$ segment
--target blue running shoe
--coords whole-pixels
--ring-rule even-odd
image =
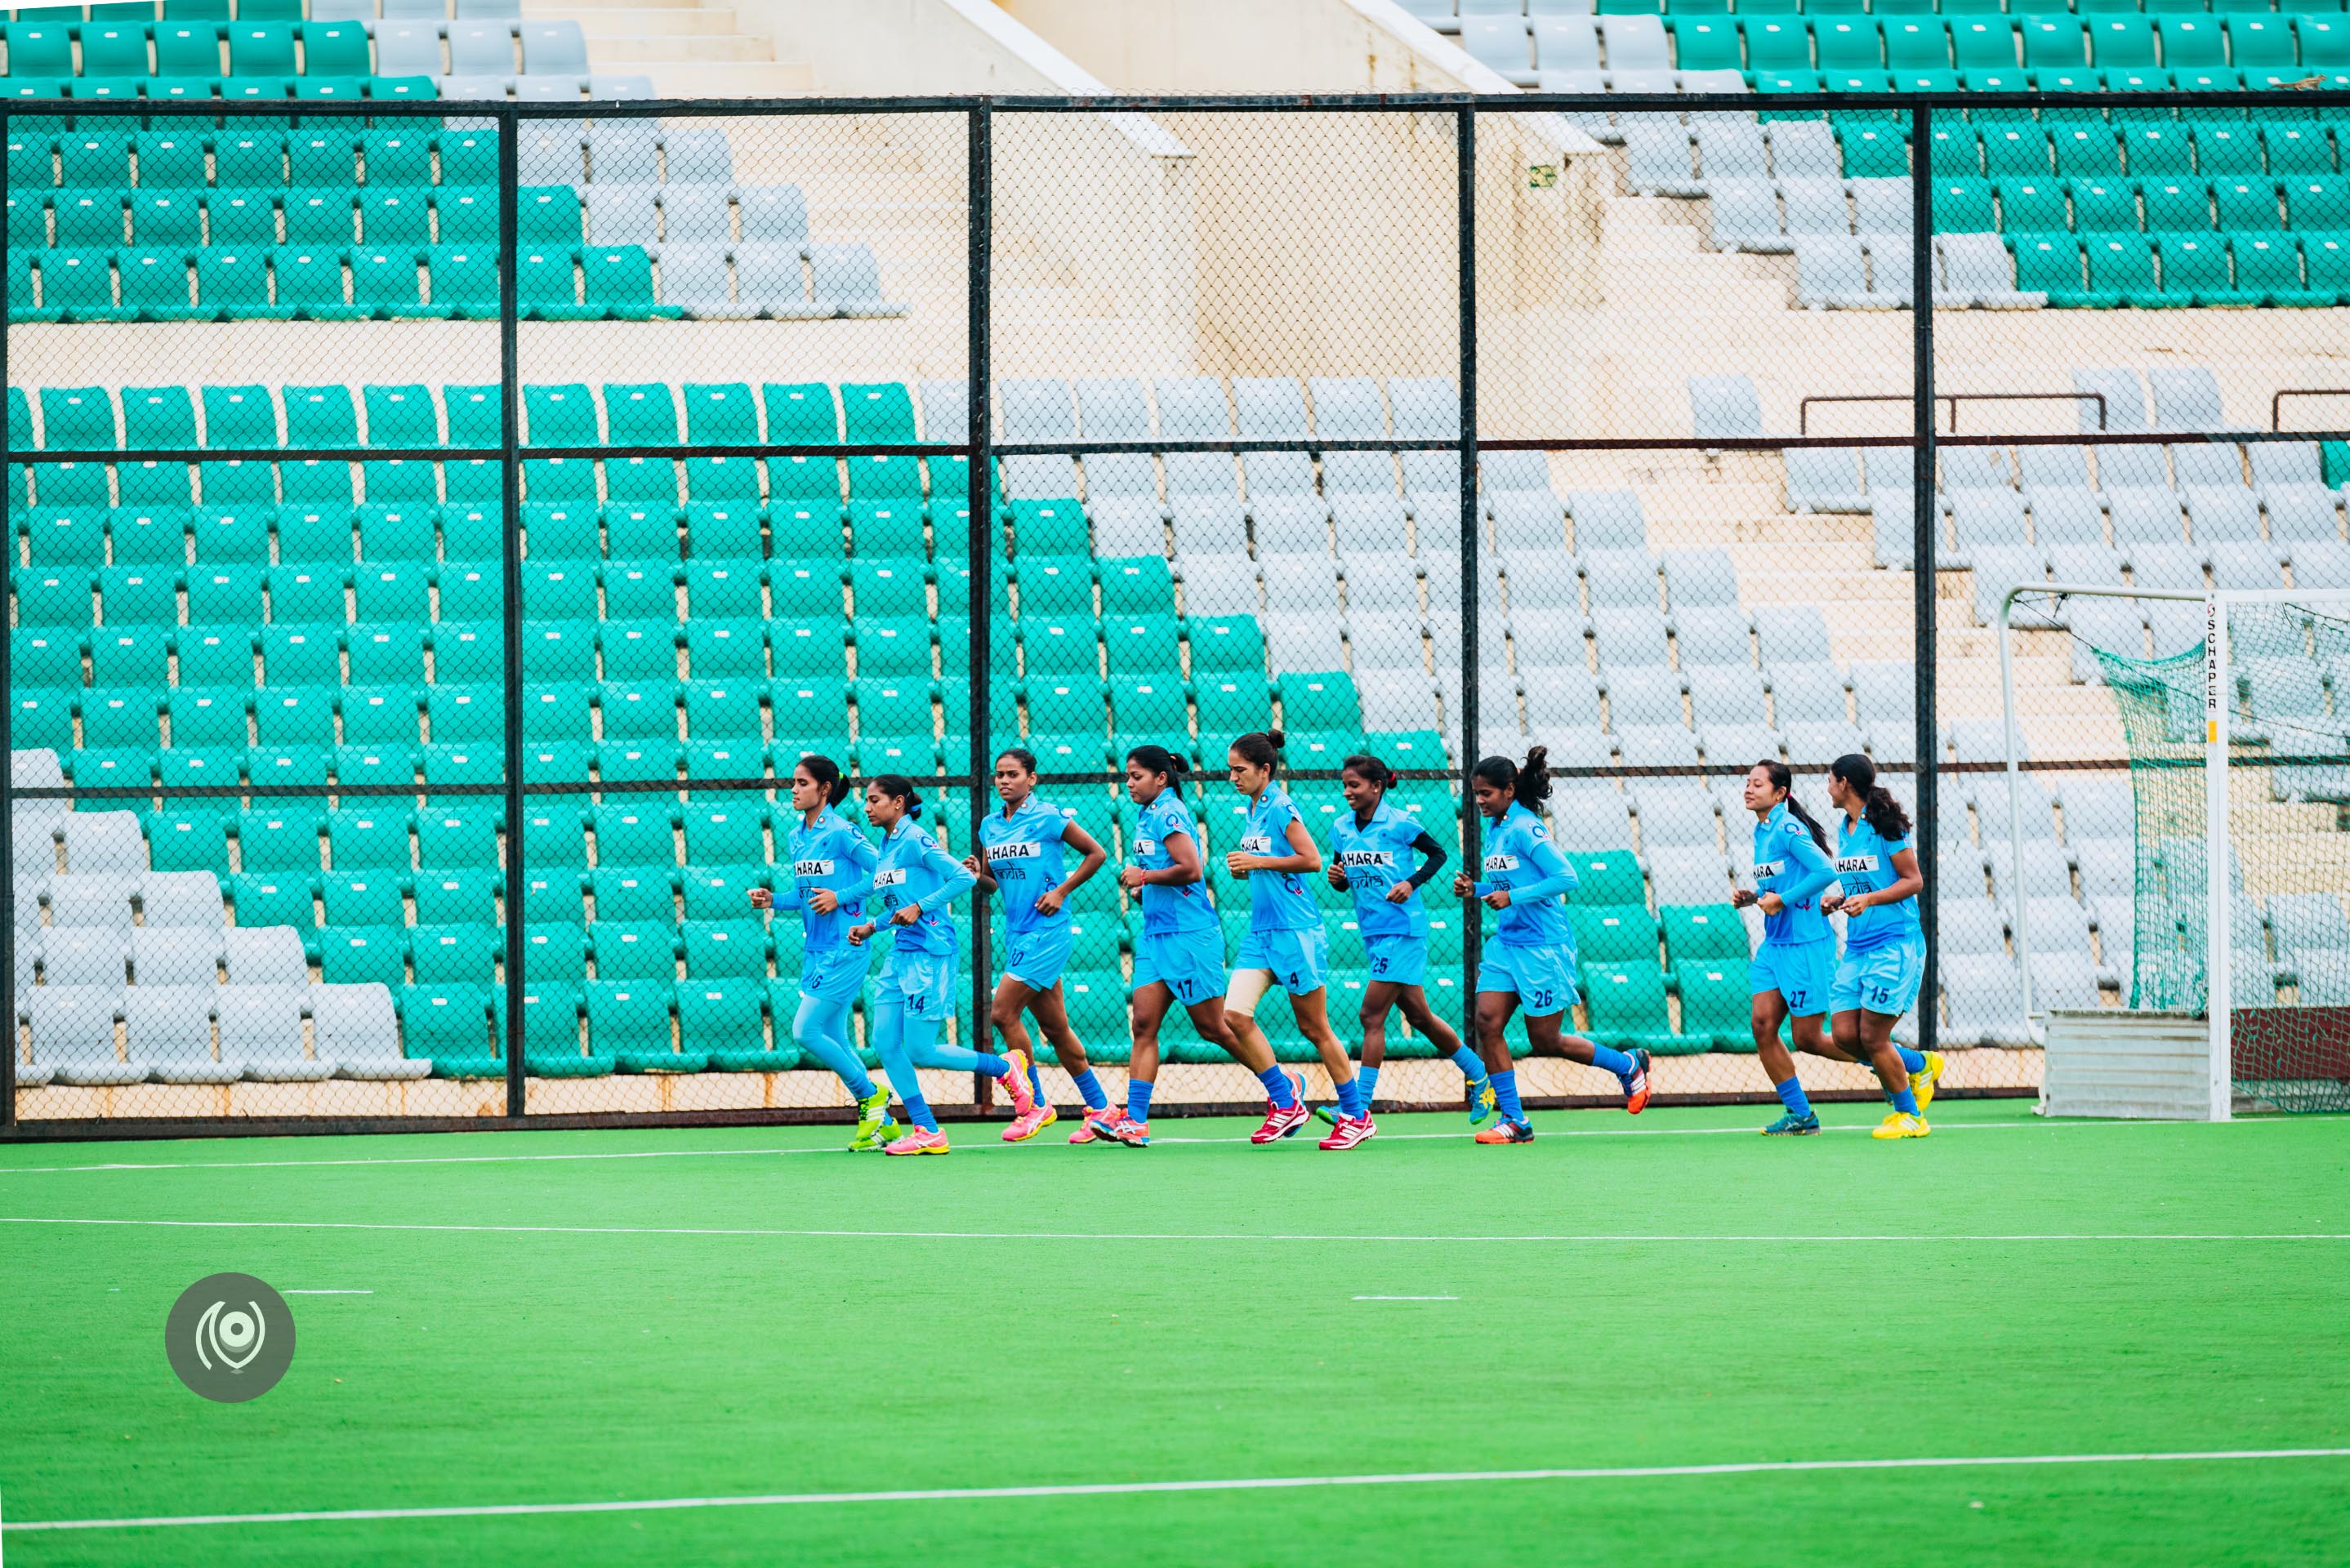
[[[1764,1136],[1808,1136],[1819,1134],[1822,1129],[1816,1115],[1808,1113],[1799,1116],[1789,1112],[1761,1130]]]
[[[1488,1077],[1481,1076],[1465,1084],[1469,1119],[1473,1127],[1479,1127],[1499,1114],[1498,1096]]]

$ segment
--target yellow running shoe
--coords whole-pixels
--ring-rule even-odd
[[[1896,1111],[1888,1114],[1872,1132],[1872,1138],[1885,1140],[1923,1137],[1929,1136],[1930,1128],[1924,1116]]]
[[[1945,1058],[1938,1052],[1926,1052],[1923,1068],[1908,1075],[1908,1084],[1921,1113],[1931,1106],[1937,1085],[1945,1067]]]

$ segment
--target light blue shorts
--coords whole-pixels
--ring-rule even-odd
[[[1516,994],[1523,1010],[1532,1016],[1544,1016],[1564,1012],[1577,1001],[1569,950],[1557,946],[1514,946],[1493,941],[1483,946],[1476,983],[1477,991]]]
[[[1068,924],[1064,924],[1007,937],[1004,972],[1034,991],[1046,991],[1057,983],[1074,947],[1074,930]]]
[[[859,996],[869,971],[872,945],[847,946],[805,953],[799,988],[802,993],[830,1004],[850,1004]]]
[[[1327,932],[1320,928],[1260,932],[1252,929],[1242,940],[1232,970],[1272,972],[1278,983],[1292,996],[1310,994],[1326,987],[1328,966]]]
[[[1366,938],[1368,959],[1367,978],[1371,982],[1410,987],[1422,985],[1428,962],[1429,944],[1425,938],[1396,934]]]
[[[1858,1010],[1898,1017],[1908,1012],[1917,1003],[1922,979],[1925,955],[1922,940],[1906,940],[1873,945],[1846,952],[1838,965],[1830,992],[1830,1008],[1835,1013]]]
[[[1155,983],[1165,983],[1178,1002],[1188,1007],[1223,996],[1226,981],[1221,931],[1211,929],[1143,935],[1136,950],[1133,988],[1137,992]]]
[[[919,1018],[941,1020],[952,1016],[957,963],[953,954],[933,954],[918,950],[892,949],[881,978],[883,986],[900,994],[908,1014]]]
[[[1836,969],[1835,943],[1832,938],[1795,943],[1776,944],[1765,942],[1754,954],[1750,962],[1750,994],[1779,993],[1792,1016],[1812,1016],[1827,1012]]]

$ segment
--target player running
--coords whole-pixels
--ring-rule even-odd
[[[1220,924],[1207,897],[1196,825],[1180,793],[1185,761],[1156,744],[1131,749],[1127,757],[1127,791],[1139,809],[1135,827],[1134,861],[1119,872],[1119,886],[1137,894],[1143,912],[1143,929],[1136,955],[1131,1007],[1133,1033],[1126,1106],[1087,1115],[1097,1140],[1147,1147],[1149,1104],[1159,1063],[1159,1032],[1170,1002],[1181,1002],[1199,1037],[1224,1049],[1258,1075],[1273,1102],[1268,1116],[1251,1140],[1262,1144],[1294,1134],[1309,1116],[1293,1075],[1278,1069],[1260,1039],[1253,1047],[1238,1044],[1225,1022],[1223,995],[1226,979]]]
[[[851,787],[832,759],[813,754],[801,757],[789,782],[792,802],[800,820],[788,833],[788,861],[776,890],[752,888],[748,898],[754,909],[797,910],[802,919],[804,948],[797,1009],[790,1036],[802,1051],[837,1075],[858,1104],[858,1119],[850,1147],[856,1151],[878,1150],[907,1129],[889,1117],[890,1086],[875,1085],[854,1049],[849,1014],[868,975],[870,950],[847,939],[847,930],[860,917],[862,901],[872,890],[877,852],[866,836],[835,810]]]
[[[948,907],[976,880],[919,825],[921,802],[910,780],[885,774],[867,784],[866,815],[883,834],[873,880],[874,898],[895,933],[869,1016],[875,1047],[914,1127],[884,1147],[892,1156],[945,1154],[950,1145],[920,1089],[917,1067],[982,1073],[1003,1081],[1014,1108],[1016,1140],[1035,1135],[1041,1115],[1025,1080],[1026,1057],[1015,1051],[1008,1057],[943,1044],[937,1037],[953,1012],[959,943]],[[847,940],[862,945],[883,922],[868,921],[848,929]]]
[[[1545,747],[1534,746],[1521,769],[1501,756],[1487,757],[1476,763],[1471,780],[1475,806],[1494,825],[1482,860],[1483,879],[1472,881],[1464,870],[1453,879],[1456,897],[1478,899],[1500,913],[1495,941],[1484,947],[1476,981],[1476,1014],[1480,1049],[1499,1103],[1500,1119],[1474,1135],[1479,1144],[1523,1143],[1534,1137],[1521,1101],[1504,1032],[1512,1014],[1523,1007],[1528,1042],[1534,1054],[1553,1054],[1599,1066],[1617,1077],[1627,1096],[1627,1110],[1637,1116],[1648,1104],[1649,1054],[1643,1048],[1626,1054],[1562,1031],[1564,1013],[1576,1001],[1575,939],[1564,899],[1578,884],[1575,872],[1553,843],[1535,808],[1551,794]]]
[[[1350,1149],[1376,1135],[1355,1069],[1326,1019],[1327,936],[1321,913],[1305,878],[1324,869],[1319,849],[1288,794],[1275,780],[1284,734],[1276,730],[1241,735],[1228,749],[1228,777],[1250,804],[1240,846],[1225,856],[1226,871],[1248,884],[1251,923],[1234,961],[1226,993],[1225,1019],[1238,1046],[1271,1054],[1253,1012],[1275,982],[1289,993],[1289,1005],[1301,1033],[1315,1045],[1338,1096],[1339,1110],[1333,1130],[1319,1145],[1326,1149]]]
[[[1042,1116],[1023,1133],[1021,1121],[1004,1129],[1005,1141],[1019,1141],[1053,1124],[1058,1115],[1045,1098],[1033,1047],[1021,1022],[1024,1011],[1033,1014],[1064,1069],[1069,1072],[1089,1112],[1107,1109],[1108,1101],[1067,1018],[1060,979],[1074,941],[1065,900],[1105,865],[1107,853],[1075,819],[1075,813],[1036,798],[1037,766],[1033,752],[1016,747],[1005,750],[996,760],[993,781],[1003,808],[984,817],[978,831],[982,854],[963,860],[983,891],[1002,893],[1008,952],[991,1005],[991,1021],[1010,1054],[1026,1058],[1028,1081]],[[1064,845],[1082,857],[1076,867],[1064,875]],[[1069,1141],[1092,1142],[1092,1127],[1083,1123]]]
[[[1792,1015],[1794,1046],[1806,1054],[1847,1059],[1822,1033],[1837,960],[1835,936],[1818,899],[1837,878],[1824,828],[1792,794],[1792,773],[1784,763],[1767,759],[1753,765],[1744,782],[1744,805],[1757,817],[1753,834],[1754,888],[1737,889],[1732,900],[1739,908],[1758,907],[1765,916],[1765,937],[1750,962],[1751,1024],[1756,1049],[1785,1111],[1762,1131],[1772,1136],[1807,1136],[1821,1130],[1779,1031]]]
[[[1384,804],[1396,775],[1381,760],[1357,753],[1343,762],[1340,786],[1350,809],[1331,826],[1330,886],[1352,893],[1357,925],[1369,956],[1367,984],[1358,1012],[1361,1037],[1358,1079],[1365,1115],[1369,1113],[1384,1054],[1387,1017],[1395,1008],[1463,1073],[1471,1126],[1479,1125],[1495,1114],[1498,1102],[1482,1062],[1430,1007],[1422,985],[1428,960],[1428,922],[1420,893],[1447,863],[1448,852],[1416,818]],[[1316,1107],[1316,1116],[1335,1122],[1336,1115],[1327,1107]],[[1417,869],[1403,869],[1413,853],[1420,857]]]
[[[1821,898],[1823,911],[1846,913],[1845,949],[1829,992],[1835,1043],[1846,1054],[1873,1064],[1893,1108],[1871,1136],[1881,1140],[1927,1137],[1931,1130],[1923,1114],[1943,1067],[1941,1057],[1895,1045],[1890,1033],[1899,1017],[1918,1002],[1926,953],[1916,902],[1925,885],[1909,839],[1910,821],[1890,792],[1877,784],[1875,764],[1863,753],[1847,753],[1830,764],[1829,801],[1842,812],[1835,867],[1840,885]]]

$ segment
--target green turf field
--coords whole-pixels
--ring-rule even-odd
[[[26,1532],[25,1521],[1497,1470],[2350,1448],[2350,1118],[2178,1126],[2042,1123],[2007,1101],[1938,1105],[1929,1141],[1873,1144],[1866,1106],[1824,1106],[1828,1137],[1763,1141],[1758,1109],[1547,1114],[1531,1147],[1474,1148],[1455,1116],[1385,1117],[1381,1140],[1347,1156],[1244,1144],[1243,1123],[1163,1121],[1152,1150],[1002,1145],[965,1127],[950,1158],[893,1161],[838,1153],[836,1129],[602,1132],[0,1148],[0,1263],[14,1334],[0,1389],[0,1496],[9,1563],[2340,1563],[2350,1559],[2350,1456],[1392,1482],[1340,1487],[780,1503],[602,1511]],[[188,1282],[223,1269],[254,1272],[293,1295],[300,1350],[284,1383],[250,1405],[209,1405],[179,1386],[161,1346],[164,1312]],[[221,1223],[203,1226],[20,1224],[26,1218]]]

